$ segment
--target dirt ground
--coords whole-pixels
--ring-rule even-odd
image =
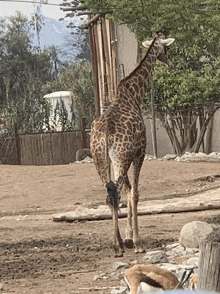
[[[93,164],[71,164],[56,166],[17,166],[1,165],[0,194],[0,293],[42,293],[46,294],[77,293],[110,293],[110,287],[118,286],[121,282],[111,273],[115,261],[131,263],[135,260],[142,262],[143,254],[136,255],[133,251],[126,249],[124,257],[116,259],[113,257],[112,242],[112,220],[68,223],[64,222],[53,222],[52,214],[60,212],[72,211],[79,205],[94,207],[100,204],[105,204],[106,192],[100,180]],[[200,162],[190,163],[160,160],[144,161],[140,179],[140,201],[150,201],[154,199],[174,198],[179,197],[187,197],[192,194],[220,187],[220,163],[214,163]],[[180,230],[185,223],[194,220],[204,220],[220,214],[219,210],[210,210],[201,212],[152,215],[139,217],[139,225],[140,231],[146,251],[163,248],[164,246],[178,241]],[[126,219],[119,219],[122,237],[125,237]],[[108,274],[108,279],[94,281],[93,277],[102,273]],[[126,200],[126,196],[122,194],[122,202]]]

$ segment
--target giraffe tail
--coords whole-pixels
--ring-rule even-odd
[[[115,209],[119,210],[119,204],[118,206],[119,200],[118,194],[116,186],[113,181],[109,180],[111,181],[107,183],[106,186],[108,194],[106,200],[106,202],[109,206],[109,204],[113,206]]]
[[[107,167],[107,177],[108,177],[107,181],[108,181],[105,187],[106,187],[108,194],[106,199],[106,203],[112,205],[115,209],[119,210],[119,205],[118,207],[119,201],[119,197],[116,186],[112,180],[111,179],[111,163],[109,155],[109,146],[108,135],[106,135],[105,148],[105,159]],[[109,133],[107,132],[106,132],[107,134]]]

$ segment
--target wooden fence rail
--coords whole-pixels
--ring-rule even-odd
[[[76,161],[76,151],[83,147],[83,140],[81,131],[70,131],[68,132],[62,132],[39,134],[33,134],[19,135],[20,146],[21,154],[21,158],[20,160],[22,165],[48,165],[67,164]]]
[[[74,131],[56,132],[37,134],[20,134],[14,139],[16,143],[13,148],[13,154],[16,154],[17,160],[10,163],[10,158],[3,157],[5,158],[3,163],[10,164],[33,165],[50,165],[67,164],[76,161],[76,152],[81,148],[85,147],[89,148],[89,132],[84,130],[82,131],[78,131]]]

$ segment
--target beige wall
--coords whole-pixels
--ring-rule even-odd
[[[131,32],[125,24],[117,24],[116,28],[117,48],[117,82],[119,82],[123,77],[123,69],[122,71],[123,66],[121,65],[124,65],[124,69],[125,75],[126,77],[132,71],[133,71],[136,66],[137,54],[137,42],[135,36],[135,34]]]
[[[165,130],[162,126],[159,120],[160,119],[156,119],[156,128],[157,148],[157,153],[158,157],[161,157],[167,154],[173,154],[174,152],[172,145],[168,136]],[[145,119],[146,131],[147,139],[147,143],[146,154],[154,155],[153,148],[152,138],[152,134],[151,130],[152,120],[150,119]]]
[[[215,114],[213,120],[212,136],[211,143],[211,150],[214,152],[220,152],[220,108]]]

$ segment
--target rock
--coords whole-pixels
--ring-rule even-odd
[[[111,294],[127,294],[127,287],[120,287],[120,289],[112,289],[110,293]]]
[[[198,267],[199,259],[199,257],[191,257],[193,258],[189,258],[187,261],[187,265],[195,267]]]
[[[123,274],[123,279],[121,279],[119,283],[121,287],[122,286],[127,288],[127,285],[124,279],[124,275]]]
[[[80,202],[76,202],[76,203],[73,204],[75,205],[82,205],[84,203]]]
[[[94,276],[93,279],[93,281],[95,281],[103,279],[107,279],[107,277],[105,273],[102,273],[102,274]]]
[[[179,255],[184,254],[182,253],[186,250],[185,249],[180,243],[178,246],[174,247],[172,251],[177,255]]]
[[[156,159],[156,157],[152,155],[146,154],[144,160],[149,160]]]
[[[119,281],[120,280],[124,279],[124,273],[119,273],[117,277],[118,277]]]
[[[185,224],[181,230],[180,234],[180,238],[179,240],[181,244],[185,247],[194,248],[199,248],[199,242],[205,239],[207,235],[211,233],[213,230],[211,226],[205,222],[197,221],[195,221]]]
[[[208,155],[202,152],[194,153],[196,152],[189,153],[191,152],[184,152],[186,153],[181,156],[177,156],[176,154],[167,154],[161,158],[158,159],[159,160],[164,160],[162,159],[171,160],[179,161],[192,162],[203,161],[207,161],[211,162],[220,161],[220,153],[216,152],[213,152]],[[144,159],[147,160],[157,159],[157,158],[152,155],[146,154]]]
[[[161,267],[160,268],[176,273],[183,272],[184,270],[189,268],[189,266],[185,265],[174,264],[168,263],[163,263],[157,266]]]
[[[182,256],[186,257],[188,256],[190,257],[199,252],[199,249],[195,248],[187,248],[183,247],[180,243],[176,243],[176,244],[166,246],[166,249],[168,249],[168,251],[166,251],[166,255],[169,257],[173,257]],[[172,250],[169,250],[170,249]]]
[[[93,161],[93,159],[91,157],[87,156],[86,158],[81,161],[81,163],[92,163]]]
[[[185,250],[188,256],[189,255],[194,255],[198,253],[199,253],[199,249],[197,248],[186,248]]]
[[[166,251],[166,255],[169,257],[175,256],[177,254],[172,250],[168,251]]]
[[[134,260],[129,263],[132,265],[138,264],[138,261],[136,260]]]
[[[206,240],[208,242],[220,242],[220,228],[218,227],[219,228],[214,228],[212,232],[211,233],[207,235]]]
[[[176,247],[180,245],[180,243],[176,243],[168,245],[166,247],[167,250],[171,250]]]
[[[85,159],[87,157],[88,157],[92,158],[92,155],[90,149],[86,148],[83,148],[79,149],[76,153],[76,161],[81,161]]]
[[[220,154],[216,152],[213,152],[208,155],[202,152],[194,153],[195,152],[189,153],[191,152],[186,152],[185,154],[181,156],[178,156],[174,159],[177,161],[185,161],[189,162],[198,161],[220,161]]]
[[[216,152],[213,152],[208,155],[209,159],[211,159],[211,161],[219,161],[220,159],[220,153]]]
[[[101,280],[102,278],[103,277],[97,275],[93,277],[93,281]]]
[[[118,269],[123,267],[124,268],[130,267],[129,266],[129,264],[121,262],[115,262],[112,270],[114,272],[118,270]]]
[[[119,204],[119,208],[127,208],[127,204],[126,204],[122,202]]]
[[[168,154],[166,155],[162,158],[169,160],[173,160],[178,156],[175,154]]]
[[[153,264],[160,263],[167,263],[168,261],[167,255],[166,255],[164,251],[160,250],[156,250],[158,251],[153,251],[147,252],[143,258],[148,260],[149,261]]]

